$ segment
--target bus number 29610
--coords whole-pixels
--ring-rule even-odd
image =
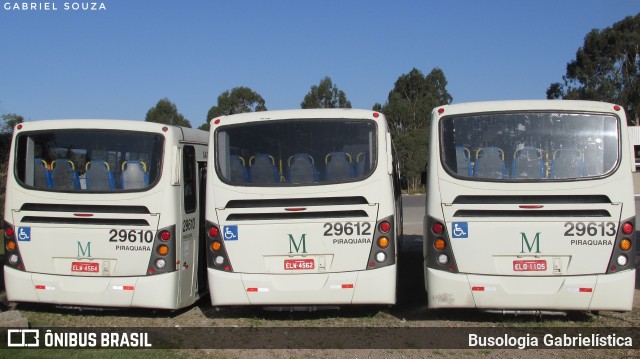
[[[111,236],[108,242],[124,242],[137,243],[135,242],[144,243],[149,243],[153,242],[153,232],[149,230],[127,230],[121,229],[122,230],[112,229],[108,232]]]

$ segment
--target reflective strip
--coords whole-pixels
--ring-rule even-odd
[[[471,290],[474,291],[489,291],[494,292],[497,290],[496,287],[492,287],[476,286],[472,286]]]
[[[247,292],[269,292],[269,288],[263,288],[249,287],[251,288],[247,288]]]
[[[55,290],[55,287],[43,285],[35,285],[35,289],[40,290]]]
[[[132,291],[134,290],[134,286],[113,286],[112,288],[115,290],[123,290]]]
[[[567,288],[568,293],[569,292],[573,292],[578,293],[578,292],[583,293],[589,293],[593,292],[593,288],[587,287],[577,288],[573,288]]]

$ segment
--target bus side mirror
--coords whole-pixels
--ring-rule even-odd
[[[400,182],[400,188],[403,190],[408,190],[408,181],[406,176],[400,176],[399,180]]]
[[[420,183],[422,186],[426,186],[427,178],[427,173],[426,171],[422,171],[421,174]]]

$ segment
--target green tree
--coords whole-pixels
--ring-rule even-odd
[[[374,105],[374,111],[376,108],[385,113],[389,123],[393,134],[402,131],[408,131],[427,126],[430,114],[433,108],[441,105],[450,103],[453,99],[446,89],[447,81],[442,70],[438,68],[434,68],[426,77],[420,70],[414,68],[407,74],[401,75],[395,83],[393,90],[389,93],[387,101],[383,107],[379,104]]]
[[[629,114],[629,122],[638,124],[640,115],[640,13],[634,16],[630,16],[603,30],[593,29],[585,37],[583,46],[576,51],[576,58],[567,64],[566,73],[563,77],[563,83],[557,82],[550,85],[546,93],[548,99],[576,99],[602,101],[614,103],[624,106]]]
[[[383,112],[388,120],[390,129],[395,143],[402,173],[407,177],[411,189],[419,188],[420,176],[426,162],[428,154],[427,147],[430,115],[433,108],[441,105],[448,104],[452,101],[452,97],[446,89],[447,81],[443,71],[436,67],[426,76],[419,70],[414,68],[407,74],[401,75],[395,83],[384,106],[379,103],[373,105],[373,110]]]
[[[7,114],[3,114],[1,117],[4,122],[1,129],[0,128],[0,132],[5,133],[12,133],[15,126],[16,125],[20,123],[24,122],[24,117],[16,114],[14,113],[9,113]]]
[[[171,125],[187,127],[191,127],[190,123],[182,114],[178,113],[176,105],[171,102],[168,98],[164,98],[159,100],[157,104],[149,109],[144,120],[148,122],[153,122]]]
[[[313,85],[301,104],[301,108],[305,109],[318,108],[351,108],[351,102],[347,99],[346,94],[335,85],[332,82],[331,77],[326,76],[320,81],[319,85]]]
[[[217,106],[212,106],[208,112],[206,122],[198,128],[204,130],[209,130],[209,121],[216,117],[241,113],[250,112],[266,111],[265,101],[261,95],[247,87],[238,87],[228,90],[219,95],[217,99]]]

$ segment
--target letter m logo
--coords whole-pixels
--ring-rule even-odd
[[[307,253],[306,248],[306,234],[302,234],[301,238],[300,239],[296,244],[296,242],[292,234],[288,234],[289,238],[290,252],[288,253],[293,253],[295,249],[295,253],[300,253],[300,250],[302,250],[302,253]]]
[[[89,258],[91,257],[90,248],[91,242],[87,242],[85,247],[83,249],[81,242],[79,241],[77,241],[77,245],[78,253],[77,257],[80,258]]]
[[[539,241],[540,232],[536,233],[532,243],[530,243],[525,233],[521,231],[521,252],[519,253],[525,253],[525,246],[529,253],[531,253],[535,245],[535,253],[540,253],[540,247],[539,249],[540,239]]]

